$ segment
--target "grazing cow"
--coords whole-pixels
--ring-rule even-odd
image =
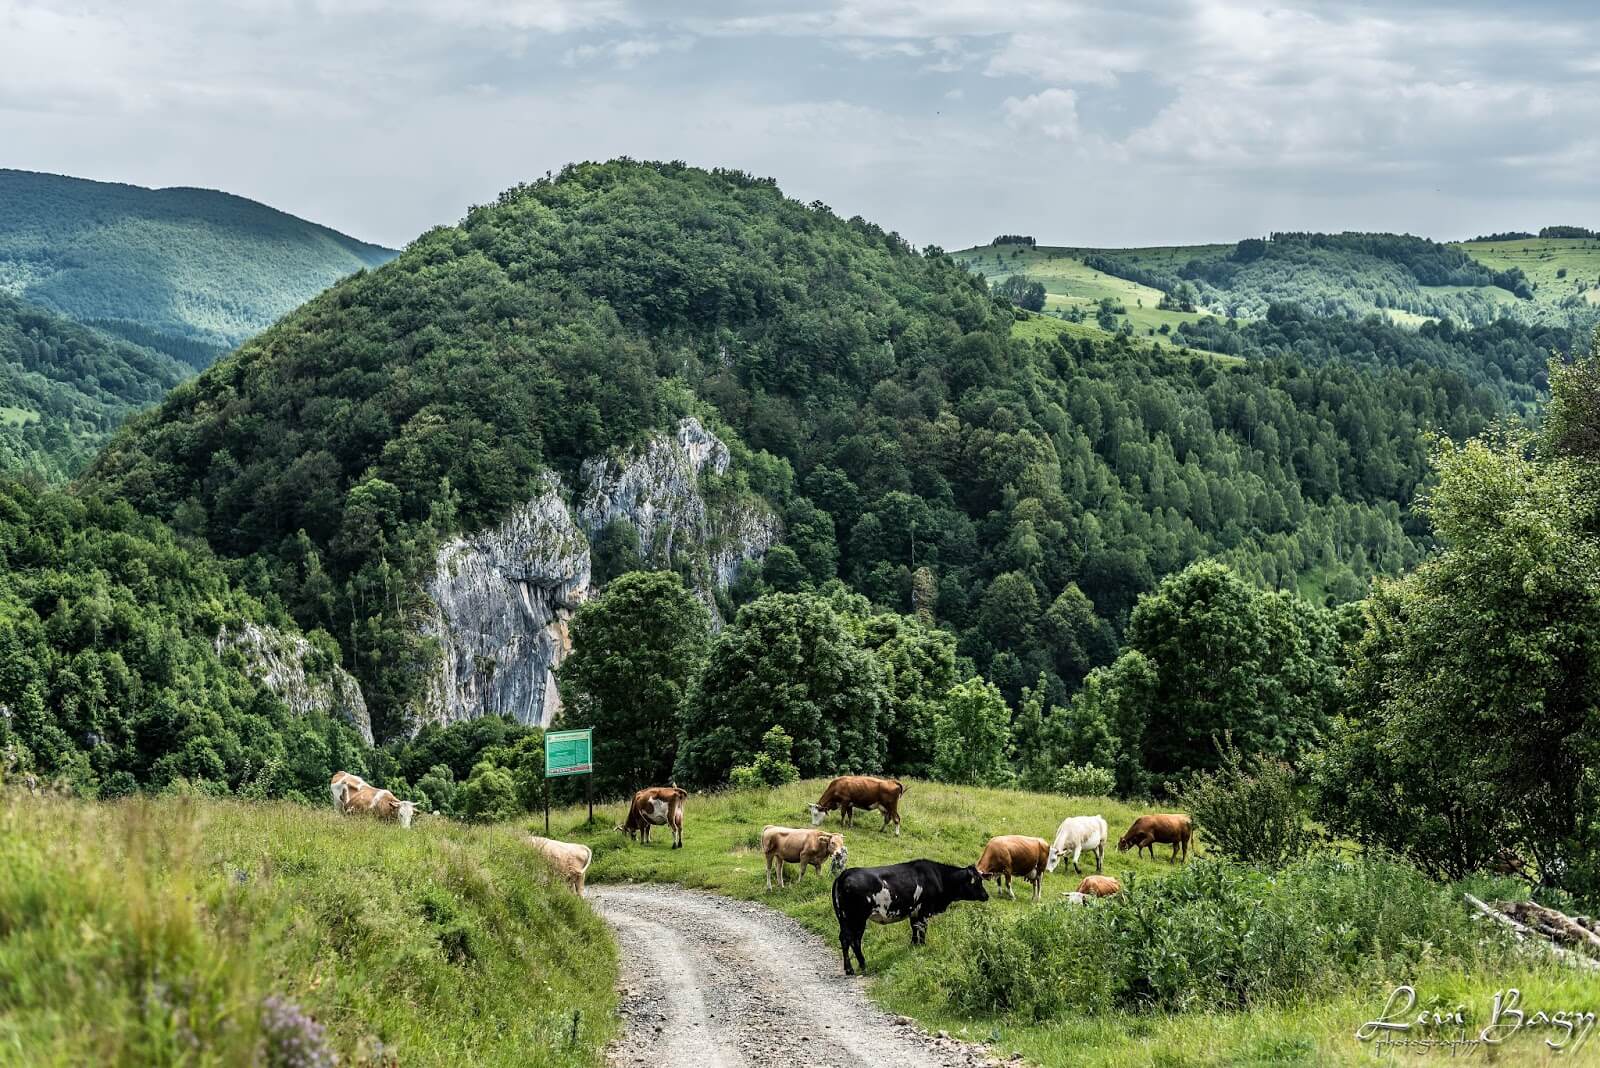
[[[808,866],[814,866],[819,874],[824,861],[831,861],[831,868],[836,876],[847,864],[847,851],[842,834],[835,834],[814,829],[797,829],[771,825],[763,828],[761,835],[762,850],[766,861],[766,889],[772,890],[772,872],[776,865],[779,888],[784,886],[784,863],[798,863],[801,881]]]
[[[1112,877],[1100,875],[1092,875],[1084,878],[1077,887],[1076,893],[1086,896],[1101,897],[1113,896],[1121,891],[1121,886],[1118,880]]]
[[[925,944],[928,920],[959,900],[988,901],[988,895],[976,866],[959,867],[923,859],[883,867],[846,869],[832,884],[832,904],[839,926],[845,974],[854,975],[849,954],[853,951],[864,974],[866,967],[861,945],[867,921],[886,924],[905,919],[910,921],[913,945]]]
[[[1154,844],[1172,844],[1171,862],[1177,863],[1180,845],[1185,863],[1193,831],[1192,819],[1186,814],[1153,814],[1138,817],[1119,841],[1118,850],[1123,853],[1129,848],[1136,848],[1141,856],[1144,848],[1149,847],[1152,861],[1154,858]]]
[[[527,841],[548,860],[555,871],[581,898],[584,894],[585,875],[592,861],[592,849],[582,844],[565,842],[530,834]]]
[[[332,777],[330,784],[330,792],[335,810],[343,815],[344,809],[344,795],[348,789],[357,789],[369,786],[361,777],[344,771],[338,771]]]
[[[899,780],[865,776],[841,776],[831,781],[816,804],[808,806],[813,826],[820,825],[828,813],[836,809],[840,809],[842,826],[853,827],[853,810],[858,807],[866,810],[879,809],[883,814],[883,831],[893,822],[896,836],[900,835],[900,817],[898,811],[898,803],[906,788]]]
[[[1059,826],[1047,860],[1046,870],[1053,873],[1068,849],[1072,854],[1071,862],[1076,874],[1082,874],[1078,861],[1082,852],[1094,853],[1096,873],[1102,872],[1104,850],[1108,837],[1107,821],[1101,815],[1066,817]]]
[[[1041,838],[1018,835],[1007,835],[990,838],[975,868],[984,879],[1003,880],[1004,889],[1014,901],[1015,895],[1011,885],[1013,876],[1021,877],[1031,884],[1033,891],[1032,901],[1038,902],[1041,894],[1042,882],[1051,848],[1050,844]]]
[[[383,820],[397,821],[404,828],[410,829],[417,803],[413,801],[400,801],[392,792],[367,785],[352,787],[346,784],[342,794],[341,809],[344,813],[356,812],[372,815]]]
[[[672,787],[650,787],[639,791],[633,796],[624,823],[616,829],[626,832],[631,841],[636,838],[644,844],[649,844],[652,827],[666,825],[672,830],[674,849],[682,847],[683,808],[687,798],[687,792],[680,788]]]

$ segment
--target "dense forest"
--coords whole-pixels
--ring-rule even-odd
[[[380,735],[406,731],[431,653],[414,623],[440,538],[484,527],[533,494],[538,473],[551,467],[575,485],[582,462],[695,412],[738,444],[733,480],[767,498],[786,523],[785,547],[734,585],[728,610],[769,590],[799,591],[839,578],[886,610],[923,613],[958,636],[959,652],[1014,701],[1043,674],[1050,700],[1064,700],[1092,665],[1057,655],[1050,614],[1064,596],[1085,595],[1096,620],[1121,633],[1141,592],[1200,557],[1220,557],[1253,583],[1341,601],[1361,596],[1368,578],[1413,566],[1427,546],[1407,507],[1427,473],[1426,433],[1472,436],[1504,410],[1503,396],[1447,368],[1411,365],[1373,373],[1344,362],[1268,360],[1241,366],[1068,337],[1032,342],[1012,338],[1013,311],[936,248],[919,255],[894,233],[784,198],[772,183],[733,173],[626,162],[571,167],[423,236],[389,268],[349,279],[287,318],[129,428],[90,471],[88,489],[115,494],[209,543],[253,594],[337,638],[369,698]]]
[[[112,338],[67,320],[43,308],[0,294],[0,472],[14,475],[27,471],[51,481],[62,481],[86,463],[127,415],[157,402],[191,371],[165,354]]]
[[[210,190],[177,188],[157,190],[0,168],[0,293],[8,293],[161,351],[198,369],[344,275],[385,263],[394,253],[243,198]]]

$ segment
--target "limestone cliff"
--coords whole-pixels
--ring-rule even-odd
[[[656,434],[634,453],[591,458],[580,466],[581,491],[575,509],[568,506],[559,479],[547,474],[539,495],[516,510],[497,528],[451,541],[439,550],[435,575],[427,587],[435,610],[424,628],[439,644],[442,658],[423,709],[423,722],[448,722],[504,713],[523,723],[549,725],[560,707],[553,671],[570,648],[567,624],[573,612],[591,593],[590,539],[611,522],[626,521],[637,530],[642,555],[656,567],[686,561],[697,592],[715,612],[714,591],[734,580],[745,563],[760,558],[779,536],[779,523],[765,503],[747,494],[709,505],[705,491],[708,477],[726,474],[731,459],[726,444],[691,417],[682,421],[673,434]]]
[[[317,709],[349,722],[369,745],[373,742],[371,722],[364,698],[355,679],[335,663],[319,664],[321,655],[303,635],[287,633],[268,625],[245,623],[239,627],[221,629],[213,643],[219,656],[236,652],[243,660],[246,673],[273,692],[296,714],[303,716]]]

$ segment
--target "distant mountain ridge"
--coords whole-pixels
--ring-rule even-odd
[[[0,291],[106,330],[200,368],[345,276],[386,263],[398,253],[233,194],[189,187],[154,189],[20,170],[0,169]]]

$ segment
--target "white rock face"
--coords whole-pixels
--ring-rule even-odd
[[[623,520],[635,526],[644,558],[666,565],[677,552],[695,561],[695,591],[715,611],[713,591],[734,580],[745,563],[759,558],[778,540],[780,525],[763,502],[745,499],[721,509],[709,507],[701,489],[704,476],[728,471],[729,448],[695,419],[683,419],[674,434],[653,436],[636,454],[590,458],[579,469],[584,488],[576,512],[565,504],[559,479],[547,474],[540,495],[513,512],[498,528],[443,545],[428,591],[437,610],[425,628],[439,643],[443,657],[424,708],[423,721],[444,723],[501,713],[526,724],[549,726],[561,706],[553,672],[571,648],[567,625],[574,610],[591,594],[590,539],[612,521]]]
[[[314,711],[321,711],[348,721],[369,745],[373,743],[370,718],[364,698],[354,677],[336,664],[319,671],[307,668],[308,660],[316,654],[314,648],[304,636],[286,633],[271,626],[247,623],[235,629],[222,628],[213,643],[219,656],[232,651],[241,654],[249,675],[274,693],[295,713],[302,716]]]

